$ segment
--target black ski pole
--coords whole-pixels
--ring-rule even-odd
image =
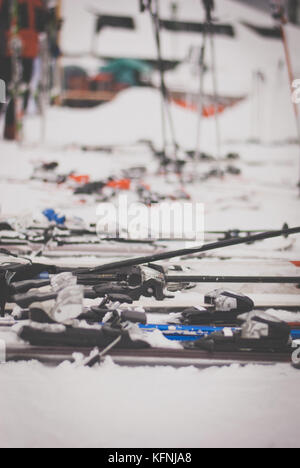
[[[205,65],[206,47],[207,37],[207,33],[206,28],[204,28],[203,35],[203,42],[201,50],[199,63],[200,71],[200,81],[199,79],[200,84],[198,96],[198,115],[197,130],[196,139],[195,156],[194,154],[195,162],[195,175],[197,178],[198,169],[198,165],[200,158],[201,148],[200,150],[201,127],[202,122],[203,118],[204,100],[204,85]]]
[[[200,247],[195,247],[160,253],[147,256],[134,258],[117,262],[101,265],[95,268],[85,270],[90,273],[95,273],[117,269],[124,267],[130,267],[163,260],[167,260],[179,257],[196,254],[233,246],[246,244],[250,243],[278,237],[285,235],[300,234],[300,227],[290,228],[290,229],[275,231],[270,231],[251,236],[240,238],[235,238],[204,245]]]
[[[212,21],[212,11],[213,11],[215,7],[214,2],[214,0],[203,0],[203,4],[206,14],[206,16],[207,22],[211,23]]]
[[[105,349],[100,352],[99,349],[93,356],[93,353],[87,358],[83,361],[83,365],[86,367],[90,367],[90,368],[97,364],[100,364],[103,359],[111,349],[115,347],[122,339],[122,334],[120,334],[117,338],[110,343]]]
[[[164,155],[167,160],[166,150],[167,148],[167,138],[166,129],[165,112],[168,119],[169,127],[171,135],[175,158],[177,165],[181,183],[182,183],[182,176],[181,171],[182,169],[179,164],[178,157],[178,150],[179,146],[176,138],[176,134],[173,119],[171,114],[170,103],[170,98],[168,89],[166,84],[162,54],[161,39],[161,24],[159,12],[159,0],[153,0],[148,3],[150,4],[149,9],[152,19],[154,32],[156,43],[160,77],[160,87],[162,98],[162,129],[164,145]]]
[[[206,23],[204,35],[206,36],[207,32],[210,42],[211,53],[212,69],[213,86],[214,100],[214,110],[216,130],[217,155],[218,165],[218,173],[220,177],[222,173],[220,165],[221,159],[221,138],[219,121],[218,96],[217,71],[216,68],[216,58],[215,49],[212,13],[215,7],[214,0],[202,0],[203,5],[206,13]]]
[[[190,283],[251,283],[274,284],[300,284],[300,277],[287,277],[251,276],[216,276],[196,275],[198,276],[190,275],[172,275],[174,276],[167,275],[165,278],[167,283],[183,283],[181,282]]]

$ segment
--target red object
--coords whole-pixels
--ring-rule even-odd
[[[295,265],[296,267],[300,267],[300,261],[292,261],[291,263]]]
[[[105,72],[101,73],[92,78],[92,81],[103,83],[110,83],[114,81],[114,76],[110,73],[103,73]]]
[[[38,56],[39,50],[39,33],[42,32],[37,29],[37,19],[39,15],[45,11],[42,0],[18,0],[18,8],[24,8],[26,12],[28,24],[25,28],[21,26],[17,34],[22,41],[22,57],[32,59]],[[6,52],[6,56],[11,56],[10,44],[12,36],[12,31],[9,30],[5,32],[5,34],[7,41]],[[0,0],[0,17],[3,13],[2,8],[4,4],[4,0]],[[13,24],[10,26],[14,26]]]
[[[72,174],[68,177],[72,180],[78,183],[89,183],[90,181],[90,176],[88,175],[78,175]]]
[[[203,116],[206,117],[211,117],[215,115],[217,108],[217,113],[221,114],[222,113],[224,112],[225,108],[225,106],[224,105],[220,105],[216,106],[212,105],[210,106],[205,106],[203,109]]]
[[[116,189],[125,190],[130,190],[131,186],[131,181],[128,179],[119,179],[121,180],[117,180],[111,181],[107,183],[107,187],[116,188]]]
[[[204,106],[203,109],[202,115],[207,118],[215,115],[216,107],[218,112],[219,113],[223,113],[226,108],[224,105],[218,104],[220,105],[215,106],[215,105]],[[196,104],[190,103],[182,99],[177,98],[173,98],[174,103],[181,107],[194,111],[198,111],[198,107]]]

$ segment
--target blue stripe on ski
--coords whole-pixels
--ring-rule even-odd
[[[39,274],[36,279],[45,280],[50,279],[50,274],[47,272],[43,272]]]
[[[240,328],[233,327],[215,327],[199,326],[177,325],[153,324],[149,324],[147,325],[138,325],[142,330],[150,332],[157,330],[161,331],[165,336],[167,338],[171,340],[184,341],[192,341],[211,334],[215,332],[220,332],[224,330],[224,328],[230,329],[234,332],[240,330]],[[300,330],[292,330],[291,333],[292,339],[300,339]]]
[[[144,331],[148,332],[152,332],[158,330],[162,332],[166,338],[170,340],[183,341],[193,341],[209,335],[215,332],[221,332],[225,329],[228,329],[234,332],[241,330],[240,328],[236,327],[216,327],[202,326],[180,325],[156,324],[149,324],[145,325],[139,324],[139,328]],[[291,331],[291,336],[293,340],[300,339],[300,330],[295,329]]]

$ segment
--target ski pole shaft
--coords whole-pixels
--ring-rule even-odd
[[[247,276],[185,276],[176,275],[172,276],[166,276],[166,282],[171,283],[180,283],[184,282],[189,283],[253,283],[286,284],[300,284],[300,277],[275,277],[259,276],[255,277]]]
[[[213,88],[214,100],[214,113],[216,133],[217,156],[218,168],[219,175],[221,175],[221,139],[220,124],[219,117],[218,94],[217,74],[216,63],[216,53],[215,49],[214,38],[212,30],[212,23],[209,23],[209,33],[211,49],[212,65]]]
[[[135,266],[158,261],[172,259],[178,257],[206,252],[232,246],[241,245],[264,240],[280,237],[284,235],[300,234],[300,227],[299,227],[277,231],[270,231],[251,236],[240,238],[235,238],[204,245],[205,246],[182,249],[141,257],[101,265],[95,268],[89,269],[86,271],[93,273],[113,270],[125,267]]]
[[[150,5],[150,12],[152,17],[154,33],[156,42],[158,60],[160,76],[160,85],[162,97],[162,128],[164,144],[164,152],[166,152],[167,140],[167,132],[165,117],[167,118],[171,135],[175,156],[176,161],[178,161],[178,148],[179,146],[177,142],[175,128],[171,112],[170,105],[170,97],[168,89],[166,84],[162,54],[161,35],[161,25],[159,11],[159,0],[155,0],[154,7]]]
[[[204,100],[204,84],[205,66],[205,62],[206,44],[207,38],[206,27],[203,33],[203,42],[201,51],[200,64],[200,84],[198,96],[198,119],[197,123],[196,144],[195,154],[196,174],[197,176],[197,168],[201,152],[200,148],[201,130],[201,126],[203,118]]]
[[[121,341],[122,337],[122,335],[120,335],[111,343],[103,350],[100,352],[99,350],[95,355],[88,358],[84,361],[84,366],[92,368],[95,364],[100,364],[102,359],[106,356],[109,351],[113,348]]]

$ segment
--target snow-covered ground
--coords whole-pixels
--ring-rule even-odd
[[[75,369],[70,365],[63,365],[56,369],[48,369],[37,363],[25,364],[8,364],[1,369],[1,400],[0,447],[142,447],[171,447],[175,448],[208,447],[299,447],[299,372],[285,366],[267,367],[250,365],[245,368],[236,367],[199,371],[191,367],[179,370],[171,368],[120,368],[107,361],[100,369]]]
[[[300,373],[286,365],[236,367],[208,370],[160,368],[119,368],[108,359],[103,366],[91,370],[66,364],[54,369],[35,363],[8,364],[0,368],[0,447],[282,447],[298,447],[300,409],[298,391]],[[246,94],[249,98],[220,116],[223,157],[229,152],[238,152],[241,158],[233,163],[243,171],[239,176],[227,175],[221,180],[214,178],[200,182],[200,176],[214,168],[216,163],[198,163],[199,181],[186,184],[193,201],[205,203],[205,229],[277,229],[287,221],[291,227],[299,225],[299,199],[296,187],[299,171],[299,147],[287,142],[295,138],[296,132],[286,70],[279,71],[278,64],[284,57],[280,42],[260,38],[240,24],[240,19],[267,25],[273,24],[268,16],[230,0],[217,0],[217,14],[223,22],[232,22],[237,30],[237,39],[217,38],[216,43],[220,92],[237,95]],[[73,196],[71,188],[65,185],[59,187],[29,180],[36,162],[58,161],[60,173],[76,172],[90,175],[93,180],[99,180],[133,166],[145,165],[150,170],[145,180],[156,192],[171,193],[179,189],[177,180],[167,182],[154,174],[157,166],[147,148],[141,144],[134,148],[120,149],[111,154],[80,151],[80,145],[130,144],[142,139],[152,139],[158,147],[161,143],[160,96],[155,89],[131,89],[120,94],[113,102],[91,110],[48,109],[46,142],[40,145],[40,120],[35,116],[26,120],[26,140],[24,146],[0,142],[0,190],[1,218],[38,215],[45,208],[52,207],[64,212],[68,217],[79,216],[90,222],[96,222],[96,205],[93,199],[81,200]],[[65,23],[62,40],[64,52],[70,54],[90,53],[92,15],[85,10],[99,8],[101,12],[135,14],[139,29],[134,33],[104,30],[97,46],[98,54],[155,57],[155,47],[148,17],[138,14],[136,0],[64,0]],[[217,258],[188,261],[191,267],[206,274],[296,274],[298,270],[286,260],[300,260],[300,241],[297,237],[232,248],[221,253],[236,259],[221,263]],[[197,120],[195,113],[171,105],[178,142],[186,149],[194,149]],[[178,38],[164,32],[164,55],[168,58],[185,58],[190,46],[202,44],[199,35],[183,35]],[[184,63],[178,71],[168,73],[168,84],[174,88],[197,89],[197,81],[190,73],[190,66]],[[241,285],[237,288],[249,293],[292,294],[300,299],[299,290],[294,287],[265,285],[258,288]],[[189,20],[204,19],[199,0],[180,0],[180,18]],[[202,149],[215,155],[216,151],[214,119],[202,122]],[[288,25],[288,32],[296,75],[300,71],[299,46],[300,30]],[[252,93],[252,72],[262,70],[266,77],[259,103]],[[254,117],[260,107],[261,123],[258,129]],[[162,15],[167,17],[169,4],[162,2]],[[211,91],[211,76],[207,74],[207,92]],[[261,138],[261,144],[248,142],[252,138]],[[190,299],[197,301],[197,293],[193,292]],[[196,173],[192,164],[186,171]],[[221,162],[224,170],[229,163]]]

